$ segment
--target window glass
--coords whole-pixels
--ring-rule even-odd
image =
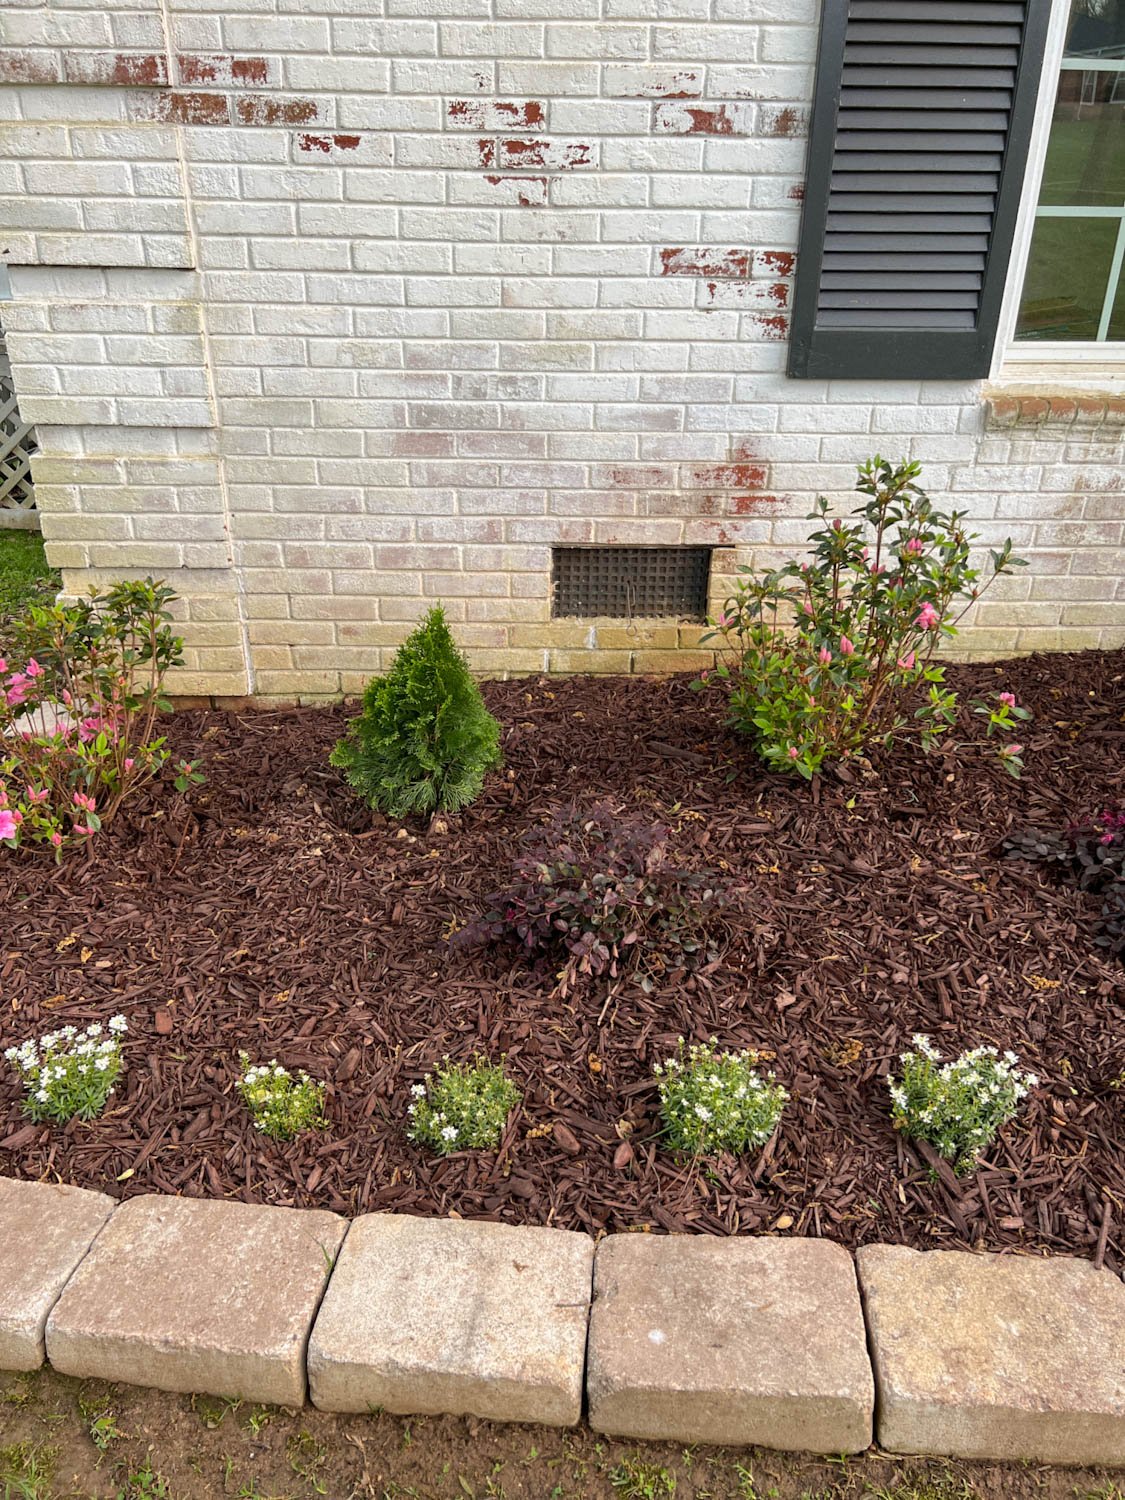
[[[1068,30],[1016,335],[1021,340],[1117,341],[1125,337],[1125,296],[1122,291],[1125,256],[1125,0],[1072,0]]]

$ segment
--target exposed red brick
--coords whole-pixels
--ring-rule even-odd
[[[231,79],[235,84],[242,83],[264,84],[270,81],[271,66],[267,58],[247,56],[249,57],[232,57],[231,62]]]
[[[501,138],[497,143],[499,151],[499,165],[511,168],[553,167],[563,171],[592,165],[591,147],[585,143],[570,142],[566,143],[543,140],[526,140]]]
[[[313,123],[317,121],[319,113],[318,101],[311,98],[299,98],[270,95],[248,95],[235,100],[236,115],[242,123],[255,126],[294,125]]]
[[[334,148],[340,150],[354,150],[360,145],[360,135],[331,134],[327,135],[300,133],[297,138],[298,148],[304,152],[311,153],[315,151],[330,154]]]
[[[761,463],[733,462],[724,464],[688,469],[684,483],[692,487],[749,490],[762,490],[768,482],[768,466]]]
[[[661,132],[726,136],[750,134],[750,118],[747,112],[747,106],[663,104],[657,107],[655,118],[656,129]]]
[[[731,506],[733,514],[740,516],[759,514],[767,511],[780,503],[780,497],[774,494],[740,494],[732,497]]]
[[[1018,420],[1019,425],[1035,424],[1041,421],[1049,415],[1051,409],[1049,399],[1037,397],[1023,397],[1020,401]]]
[[[148,87],[165,86],[169,83],[166,58],[162,54],[91,52],[66,52],[63,56],[65,77],[68,82],[91,85]]]
[[[488,138],[478,139],[478,153],[480,166],[486,168],[495,165],[496,151],[496,142]]]
[[[223,125],[231,123],[227,96],[213,93],[171,91],[144,96],[133,112],[133,118],[157,120],[180,124]]]
[[[752,251],[734,248],[728,249],[716,247],[673,247],[660,250],[661,276],[685,276],[724,279],[743,279],[750,275]]]
[[[762,104],[758,110],[758,133],[763,136],[784,137],[792,137],[807,134],[808,126],[808,115],[806,110],[792,105],[781,106]]]
[[[485,179],[491,186],[498,187],[503,184],[511,184],[509,191],[516,207],[546,207],[548,196],[548,178],[544,176],[528,176],[488,174]]]
[[[787,307],[789,302],[790,282],[765,283],[760,281],[720,281],[708,280],[705,285],[708,302],[725,308],[747,308],[768,306]]]
[[[545,121],[544,105],[538,101],[519,102],[457,99],[450,101],[447,107],[447,118],[451,124],[467,128],[488,129],[526,129],[543,125]]]
[[[52,84],[61,81],[61,68],[57,54],[47,51],[24,50],[12,48],[0,48],[0,83],[29,84]]]
[[[787,195],[791,201],[798,202],[803,202],[805,198],[805,184],[794,184],[788,190]]]
[[[783,341],[787,339],[789,331],[789,318],[783,314],[757,315],[754,321],[766,340],[773,341]]]
[[[660,77],[650,78],[631,89],[625,86],[618,97],[637,98],[690,99],[701,97],[702,89],[702,74],[694,70],[674,70]]]
[[[767,249],[757,251],[755,255],[755,272],[766,276],[792,276],[795,264],[795,254],[791,251]]]

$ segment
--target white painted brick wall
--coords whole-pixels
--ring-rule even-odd
[[[740,562],[773,563],[802,545],[816,492],[849,506],[856,463],[874,451],[922,460],[929,489],[967,512],[987,544],[1010,534],[1032,565],[981,604],[961,643],[972,654],[1125,641],[1125,430],[1121,390],[1084,404],[986,403],[978,383],[787,380],[784,371],[817,23],[816,0],[348,0],[104,0],[98,7],[19,1],[0,14],[0,257],[12,266],[14,300],[2,309],[18,391],[42,443],[35,475],[50,555],[74,588],[127,571],[162,571],[180,592],[190,655],[180,691],[281,697],[352,691],[388,661],[411,620],[440,597],[480,671],[659,670],[700,661],[695,627],[550,620],[550,546],[559,543],[691,543],[715,546],[715,598]]]

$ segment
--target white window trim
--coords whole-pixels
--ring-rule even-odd
[[[1091,384],[1125,386],[1125,343],[1016,341],[1014,336],[1035,223],[1066,37],[1071,0],[1053,0],[1042,74],[1023,187],[994,352],[990,381],[991,385],[1072,387],[1089,388]]]

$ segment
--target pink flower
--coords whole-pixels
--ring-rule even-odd
[[[904,552],[909,555],[914,556],[921,555],[924,550],[924,544],[920,537],[911,537],[905,545]]]
[[[8,667],[6,659],[0,656],[0,674],[7,672]]]
[[[63,841],[62,836],[57,830],[50,835],[50,842],[54,848],[60,847]]]
[[[28,677],[33,679],[43,675],[43,669],[34,658],[30,658],[27,663],[25,670]]]
[[[9,681],[9,686],[6,693],[6,702],[9,707],[19,706],[26,700],[30,686],[30,680],[24,673],[14,673]]]
[[[826,646],[822,646],[818,653],[818,659],[822,665],[828,665],[832,660],[832,653]]]
[[[913,670],[915,663],[915,655],[914,651],[910,651],[905,657],[899,657],[897,664],[900,670],[909,671]]]
[[[940,624],[940,618],[931,601],[926,601],[921,607],[920,611],[914,623],[915,627],[927,630],[934,629]]]
[[[812,616],[814,612],[812,604],[807,600],[802,601],[801,608],[802,612],[809,616]]]
[[[125,769],[130,772],[137,763],[130,754],[125,757]],[[711,672],[702,672],[698,675],[702,677],[704,682],[706,682]]]
[[[1005,756],[1017,756],[1023,751],[1023,746],[1017,743],[1013,743],[1004,747],[1001,753]]]
[[[840,643],[840,651],[842,655],[846,657],[854,654],[855,650],[854,645],[846,635],[842,635]]]
[[[92,827],[87,825],[75,824],[73,831],[79,835],[88,836],[92,836],[96,830]]]
[[[1012,708],[1016,707],[1017,703],[1016,697],[1013,693],[1007,692],[998,694],[1000,702]]]
[[[799,757],[799,752],[797,748],[791,746],[788,750],[788,757],[795,762]]]
[[[30,784],[26,788],[27,801],[34,806],[43,803],[49,797],[49,789],[44,787],[37,792]]]
[[[717,624],[719,628],[725,628],[731,623],[732,617],[725,612],[724,612],[718,617]]]
[[[0,810],[0,840],[9,840],[15,837],[18,826],[15,814],[7,809]]]

